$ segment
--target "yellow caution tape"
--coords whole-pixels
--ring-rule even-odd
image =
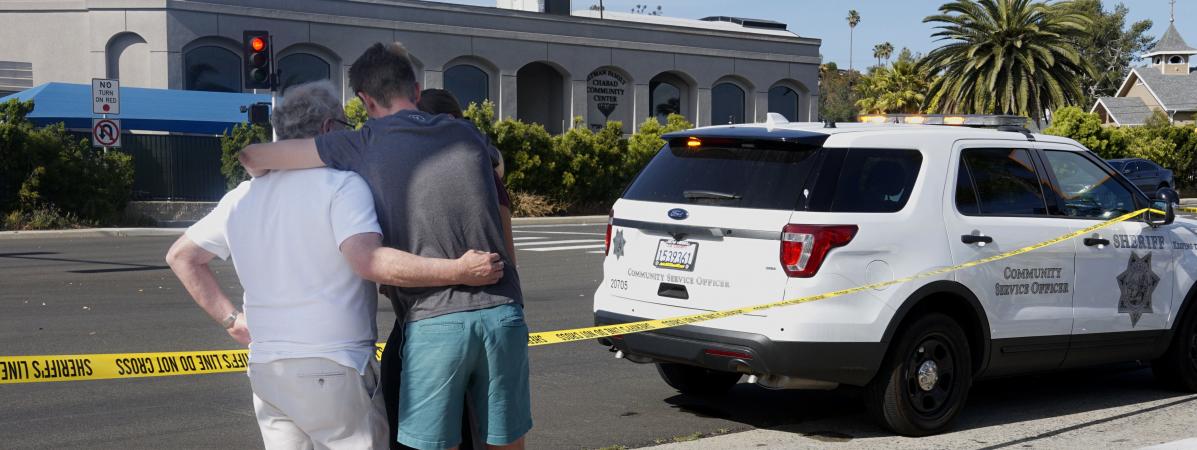
[[[229,373],[244,372],[248,365],[247,349],[208,351],[34,356],[0,356],[0,384],[135,378],[214,373]],[[893,280],[776,302],[685,316],[612,325],[533,333],[529,333],[529,347],[577,341],[663,329],[781,307],[807,303],[895,285],[918,279],[936,276],[997,261],[1026,253],[1084,235],[1133,218],[1146,212],[1164,213],[1153,209],[1142,209],[1095,225],[1045,241],[1011,251],[949,267],[936,269]],[[375,356],[380,359],[385,344],[378,343]],[[1197,208],[1185,208],[1196,212]]]
[[[233,373],[244,372],[248,365],[248,353],[246,349],[230,350],[108,354],[27,356],[0,356],[0,385],[6,384],[136,378],[216,373]],[[384,344],[378,342],[375,355],[380,360]]]
[[[1163,214],[1163,211],[1145,208],[1092,226],[1045,241],[1011,251],[953,266],[928,271],[902,278],[819,294],[752,306],[663,319],[650,320],[613,325],[599,326],[566,330],[531,333],[529,337],[529,346],[538,346],[636,333],[674,327],[770,309],[807,303],[895,285],[918,279],[936,276],[997,261],[1026,253],[1084,235],[1133,218],[1147,212]]]

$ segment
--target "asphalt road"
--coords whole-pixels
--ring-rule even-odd
[[[0,240],[0,355],[71,354],[232,349],[237,345],[192,302],[161,260],[173,237],[61,238]],[[770,391],[742,383],[727,398],[705,399],[679,395],[660,381],[653,367],[618,360],[594,342],[580,342],[531,349],[534,427],[527,441],[531,449],[599,448],[617,445],[637,447],[759,428],[796,432],[833,448],[852,439],[884,436],[865,416],[857,390],[843,389],[828,392]],[[254,448],[262,446],[253,415],[248,379],[241,373],[139,379],[11,385],[0,386],[0,448]],[[1019,437],[1026,423],[1043,423],[1035,433],[1050,433],[1077,425],[1055,419],[1111,409],[1126,417],[1183,404],[1191,419],[1195,397],[1154,388],[1149,371],[1133,366],[979,383],[960,421],[962,430],[1004,430],[985,445],[1022,447],[1035,443]],[[552,225],[518,227],[519,262],[530,328],[538,331],[591,325],[591,295],[601,277],[602,225]],[[221,262],[214,265],[230,297],[241,293],[230,264]],[[378,320],[381,333],[387,333],[394,318],[387,302],[381,301]],[[1135,422],[1138,434],[1151,435],[1153,424]]]

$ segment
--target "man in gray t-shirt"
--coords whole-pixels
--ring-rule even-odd
[[[360,130],[335,132],[316,137],[315,144],[321,161],[328,167],[360,173],[371,186],[387,245],[427,257],[454,258],[473,248],[492,249],[509,262],[498,212],[498,199],[487,141],[472,125],[445,115],[431,115],[415,110],[405,110],[395,114],[367,121]],[[481,309],[504,304],[522,304],[519,278],[514,264],[507,264],[503,278],[498,284],[478,288],[457,286],[442,288],[397,289],[404,305],[396,305],[396,311],[408,310],[407,321],[412,322],[451,313]]]
[[[498,253],[506,263],[501,282],[486,287],[396,288],[395,311],[408,311],[402,342],[402,382],[399,389],[398,442],[418,449],[444,449],[460,444],[462,409],[468,392],[478,417],[478,431],[492,447],[523,449],[525,435],[532,426],[528,377],[527,336],[518,273],[506,248],[498,208],[498,198],[486,139],[471,124],[443,115],[433,116],[416,110],[419,90],[409,58],[402,46],[375,44],[353,63],[349,72],[350,84],[372,118],[360,130],[331,133],[314,140],[297,140],[252,145],[241,152],[240,161],[253,176],[269,170],[327,166],[359,173],[371,188],[386,245],[421,256],[453,259],[472,249]]]

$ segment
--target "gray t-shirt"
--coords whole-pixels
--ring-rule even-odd
[[[488,142],[471,123],[444,115],[433,116],[419,111],[404,110],[386,117],[368,120],[360,130],[341,131],[318,136],[315,141],[320,157],[328,167],[356,172],[364,178],[372,191],[385,245],[425,257],[456,259],[471,249],[499,253],[507,264],[501,282],[486,287],[397,288],[398,298],[392,297],[396,313],[402,317],[405,310],[409,322],[456,312],[483,309],[504,304],[523,304],[519,276],[507,253],[498,208],[498,199]]]

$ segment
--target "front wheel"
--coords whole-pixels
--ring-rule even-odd
[[[971,355],[966,336],[954,319],[942,314],[932,312],[902,328],[888,354],[882,369],[866,388],[866,406],[872,416],[884,427],[896,433],[909,436],[923,436],[943,432],[958,414],[965,403],[972,379]]]
[[[684,394],[701,395],[712,395],[723,394],[730,390],[737,383],[742,375],[738,373],[717,371],[695,366],[673,363],[656,363],[657,370],[662,379],[670,386]]]
[[[1169,347],[1165,354],[1152,362],[1153,374],[1158,382],[1166,387],[1189,392],[1197,392],[1197,317],[1196,310],[1190,309],[1180,323]]]

